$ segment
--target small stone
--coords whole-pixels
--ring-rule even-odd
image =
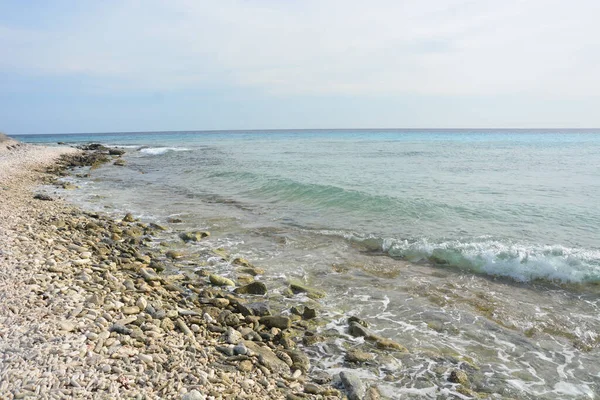
[[[136,302],[136,306],[141,310],[145,310],[148,304],[147,300],[142,296],[143,297],[138,298],[138,299]]]
[[[127,306],[122,309],[123,314],[128,315],[139,314],[141,310],[140,309],[138,306]]]
[[[59,326],[60,330],[67,332],[71,332],[75,330],[77,327],[78,326],[74,323],[70,321],[61,321],[60,323],[59,321]]]
[[[240,343],[243,339],[243,338],[240,332],[228,325],[226,333],[223,336],[223,338],[226,342],[230,344],[235,344],[233,345]]]
[[[139,355],[138,353],[138,358],[143,362],[147,364],[152,363],[153,361],[153,359],[151,355],[144,354],[140,353]]]
[[[304,386],[304,392],[310,394],[315,394],[315,395],[319,394],[324,390],[318,385],[310,383],[306,383]]]
[[[238,366],[238,370],[242,372],[248,372],[252,371],[253,367],[253,365],[251,361],[249,360],[244,360],[240,362]]]
[[[181,400],[205,400],[206,398],[202,393],[195,389],[187,393],[182,396]]]
[[[235,355],[246,355],[248,351],[244,344],[243,343],[239,343],[241,344],[236,345],[233,350]]]
[[[147,268],[140,268],[140,273],[145,280],[148,281],[156,281],[161,279],[153,269]]]

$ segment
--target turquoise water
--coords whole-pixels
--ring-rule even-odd
[[[47,143],[97,142],[125,148],[127,167],[105,166],[91,172],[90,178],[73,178],[80,190],[59,192],[84,207],[119,215],[129,211],[146,221],[166,222],[168,217],[178,216],[186,222],[171,229],[210,229],[211,237],[186,250],[196,255],[218,247],[248,259],[267,271],[262,278],[274,295],[281,293],[289,277],[301,279],[328,292],[318,309],[327,322],[321,333],[337,338],[309,350],[316,366],[333,372],[346,368],[342,355],[346,346],[361,347],[361,342],[346,335],[344,328],[348,313],[370,320],[374,330],[409,347],[410,355],[378,358],[376,365],[360,367],[361,377],[376,382],[390,398],[463,398],[447,380],[448,370],[460,367],[469,373],[475,389],[491,398],[548,399],[592,399],[600,395],[600,181],[600,131],[448,131],[356,131],[186,132],[85,135],[21,136],[20,140]],[[228,262],[208,261],[217,272],[235,278],[235,270]]]
[[[245,205],[264,218],[306,229],[335,232],[358,241],[368,238],[389,255],[414,262],[434,255],[442,264],[488,274],[508,276],[520,281],[542,278],[572,282],[600,281],[600,133],[592,131],[449,131],[278,131],[267,132],[166,133],[50,136],[22,137],[32,141],[102,142],[106,144],[136,146],[130,169],[114,177],[125,181],[136,168],[145,175],[136,174],[134,183],[155,191],[169,186],[173,196],[197,196],[200,200],[213,196]]]

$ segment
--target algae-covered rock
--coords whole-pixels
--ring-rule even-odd
[[[267,294],[267,289],[265,284],[261,282],[253,282],[243,286],[236,289],[235,288],[235,293],[240,294],[248,294],[263,295]]]
[[[209,274],[209,280],[211,284],[218,286],[235,286],[235,283],[231,280],[227,278],[215,274],[211,274],[210,276]]]
[[[173,250],[170,250],[165,253],[165,254],[167,258],[174,259],[179,259],[183,257],[183,255],[181,252]]]
[[[345,360],[349,362],[356,363],[361,363],[374,360],[374,356],[371,354],[358,349],[352,349],[347,352],[345,356]]]
[[[206,237],[210,236],[210,233],[205,231],[189,231],[191,232],[186,232],[182,233],[179,235],[182,240],[186,242],[191,241],[195,241],[197,242],[201,240]]]
[[[123,158],[119,158],[113,162],[113,165],[118,166],[125,166],[126,164],[126,160],[122,159]]]
[[[470,382],[467,375],[464,371],[460,370],[452,370],[448,378],[448,381],[454,383],[458,383],[462,385],[467,388],[471,387],[470,386]]]
[[[131,213],[127,213],[123,218],[122,220],[125,222],[134,222],[135,220],[135,219]]]
[[[302,282],[294,280],[290,280],[289,283],[291,291],[295,294],[301,293],[305,293],[309,298],[316,299],[322,298],[326,296],[325,292],[322,291],[304,284]]]

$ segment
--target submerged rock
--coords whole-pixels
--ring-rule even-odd
[[[289,283],[291,291],[295,294],[301,293],[305,293],[309,297],[313,299],[317,299],[322,298],[326,296],[325,292],[315,288],[306,285],[301,282],[292,279]]]
[[[191,232],[186,232],[182,233],[179,235],[182,240],[186,242],[191,241],[199,241],[204,238],[210,236],[210,233],[205,231],[189,231]]]
[[[448,378],[448,381],[454,383],[458,383],[468,388],[470,386],[470,382],[467,375],[464,371],[460,370],[452,370]]]

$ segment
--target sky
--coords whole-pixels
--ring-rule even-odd
[[[381,128],[600,128],[600,1],[594,0],[225,0],[108,0],[104,1],[0,0],[0,130],[8,134],[253,129]]]

